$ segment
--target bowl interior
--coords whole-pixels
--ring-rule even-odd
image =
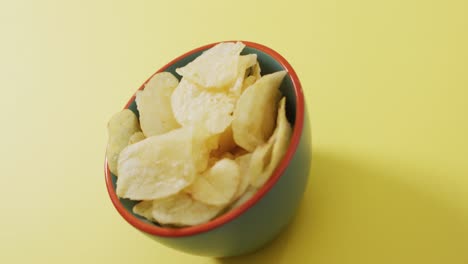
[[[291,76],[287,73],[280,87],[281,92],[286,98],[286,115],[294,131],[296,111],[296,94]],[[260,50],[253,47],[246,46],[241,54],[256,54],[261,68],[261,74],[263,75],[287,69],[283,65],[268,54]],[[162,69],[159,71],[165,71],[170,72],[176,76],[180,81],[181,76],[176,73],[176,69],[184,66],[193,60],[201,54],[204,50],[200,50],[187,56],[183,57]],[[146,223],[157,226],[159,225],[145,219],[145,218],[135,214],[132,211],[133,206],[139,202],[127,199],[119,198],[120,201],[124,208],[135,217]],[[132,110],[139,118],[139,115],[135,101],[133,96],[128,105],[128,109]],[[111,178],[114,191],[115,191],[117,177],[113,174],[111,174]]]

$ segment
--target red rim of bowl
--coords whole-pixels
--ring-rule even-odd
[[[226,224],[240,216],[264,197],[268,192],[278,181],[290,162],[297,149],[303,129],[304,117],[304,98],[301,85],[296,73],[288,62],[278,53],[270,48],[257,43],[246,41],[241,41],[247,46],[256,49],[265,53],[273,58],[282,65],[289,75],[292,81],[296,98],[296,113],[295,122],[289,148],[278,166],[268,181],[259,189],[255,195],[242,205],[237,208],[222,215],[206,223],[195,226],[179,228],[170,228],[160,227],[143,221],[137,218],[122,205],[116,193],[108,166],[107,159],[105,159],[105,179],[108,192],[111,200],[114,206],[123,218],[130,224],[136,228],[146,233],[153,235],[167,237],[175,237],[190,236],[206,232]],[[220,42],[205,45],[188,52],[176,58],[157,71],[155,74],[166,70],[169,66],[182,59],[193,54],[208,49]],[[133,95],[123,109],[128,108],[130,104],[134,101],[136,95]],[[144,86],[154,74],[142,84],[138,90],[142,90]]]

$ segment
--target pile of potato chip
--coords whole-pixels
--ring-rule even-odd
[[[219,44],[204,52],[194,60],[176,71],[182,77],[180,81],[170,73],[162,72],[154,75],[140,92],[135,95],[139,118],[128,108],[113,116],[108,124],[109,142],[106,155],[110,171],[117,176],[116,192],[119,197],[139,201],[133,208],[133,212],[161,225],[180,226],[191,226],[206,222],[227,211],[239,206],[250,198],[270,177],[287,150],[291,134],[291,127],[286,118],[285,99],[278,89],[287,72],[281,71],[261,76],[256,54],[240,55],[245,46],[242,42]]]

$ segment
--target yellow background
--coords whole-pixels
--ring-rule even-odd
[[[4,1],[0,2],[0,87],[1,91],[0,204],[0,263],[205,263],[209,264],[260,263],[452,263],[468,263],[468,1],[373,1],[187,1]],[[188,255],[162,246],[142,235],[123,220],[112,206],[105,189],[103,170],[107,120],[124,105],[131,95],[148,76],[173,58],[198,46],[217,41],[234,39],[248,40],[261,43],[276,50],[289,60],[301,79],[311,115],[314,159],[309,185],[297,216],[287,230],[263,250],[249,256],[220,260]]]

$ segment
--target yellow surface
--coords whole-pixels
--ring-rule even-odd
[[[468,263],[468,1],[282,1],[239,1],[28,1],[1,1],[0,6],[0,60],[1,114],[0,263],[205,263],[209,264],[254,263],[452,263]],[[187,255],[162,246],[142,235],[126,223],[113,208],[105,189],[103,169],[107,119],[120,109],[135,90],[148,76],[171,59],[195,47],[216,41],[242,39],[262,43],[275,49],[287,58],[300,76],[310,108],[313,129],[314,163],[308,188],[297,216],[287,230],[265,249],[246,257],[219,260]]]

